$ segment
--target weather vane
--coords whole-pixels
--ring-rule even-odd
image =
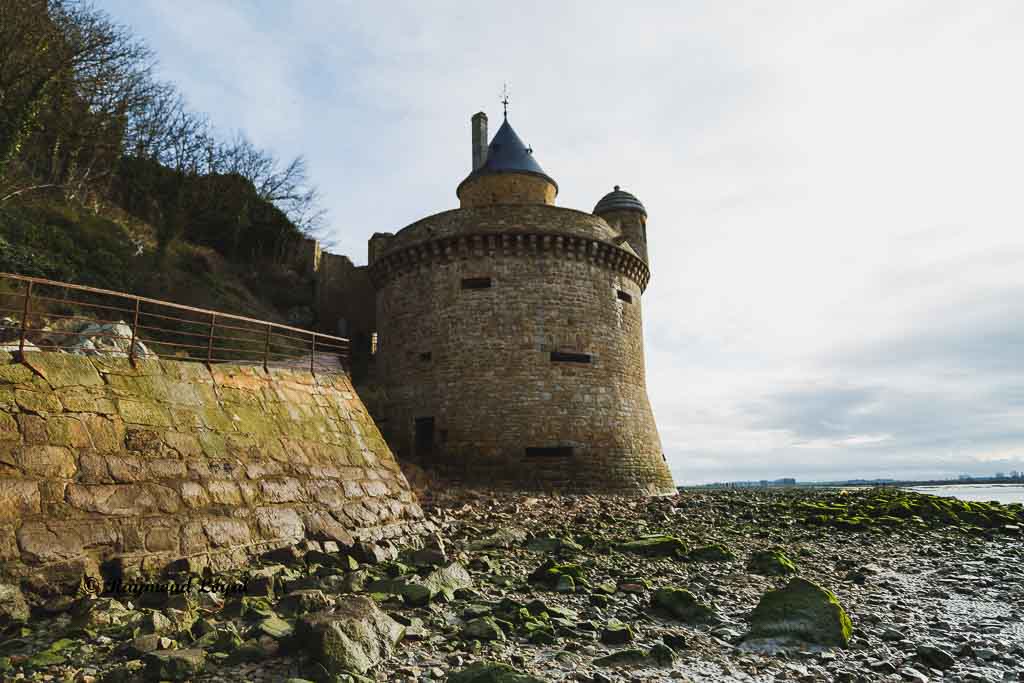
[[[504,112],[504,118],[508,119],[507,118],[507,109],[509,101],[509,91],[508,84],[506,81],[503,85],[502,98],[501,103],[503,104]]]

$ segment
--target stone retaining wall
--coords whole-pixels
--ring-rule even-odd
[[[36,589],[68,583],[104,568],[125,575],[162,570],[173,561],[188,558],[189,568],[236,566],[253,554],[306,539],[342,543],[400,536],[417,531],[423,515],[395,460],[345,374],[314,376],[306,371],[173,361],[91,357],[51,353],[26,353],[23,363],[0,351],[0,578],[22,579]]]

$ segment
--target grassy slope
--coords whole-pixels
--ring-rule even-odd
[[[162,258],[157,255],[155,233],[150,226],[113,207],[96,211],[53,197],[38,196],[29,201],[0,206],[0,271],[29,275],[128,292],[190,305],[280,322],[289,322],[289,313],[312,302],[312,284],[309,279],[286,267],[269,264],[232,264],[212,249],[181,241],[174,243]]]

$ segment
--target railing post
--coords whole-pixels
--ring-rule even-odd
[[[137,335],[137,329],[139,318],[141,301],[136,297],[133,321],[131,329],[131,336],[129,352],[129,357],[131,365],[134,367],[135,363],[135,346]]]
[[[311,374],[315,375],[315,368],[316,346],[316,335],[315,331],[312,335],[311,358],[310,364],[310,368]]]
[[[268,322],[267,326],[265,344],[263,363],[264,371],[268,373],[268,362],[270,347],[271,332],[272,328]]]
[[[209,365],[212,361],[212,352],[214,337],[214,333],[217,315],[215,311],[211,313],[211,318],[208,341],[207,354],[207,362]]]
[[[34,283],[30,280],[28,280],[23,307],[20,333],[19,340],[19,359],[23,359],[24,348],[28,329],[28,317],[30,313],[30,301]]]

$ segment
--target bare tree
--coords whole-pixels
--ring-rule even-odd
[[[277,205],[304,234],[314,234],[320,229],[326,212],[320,207],[318,190],[309,183],[305,159],[300,156],[285,165],[269,153],[256,147],[241,133],[237,133],[233,140],[221,146],[218,154],[216,167],[210,170],[220,173],[236,173],[252,183],[259,198]]]

